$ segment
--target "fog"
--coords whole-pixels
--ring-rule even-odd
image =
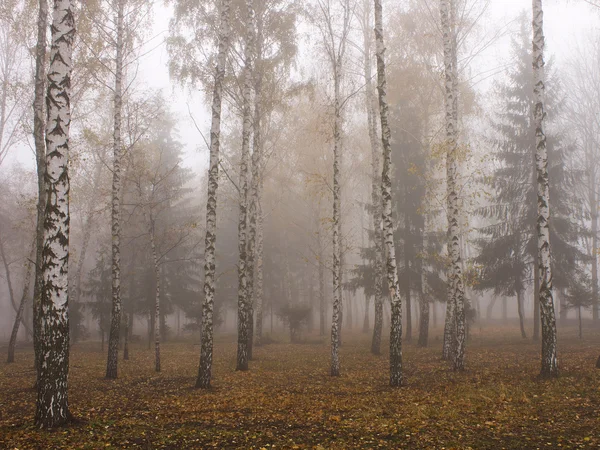
[[[138,19],[145,29],[129,34],[133,43],[126,53],[125,160],[122,211],[122,292],[125,311],[129,312],[133,335],[145,341],[152,330],[155,280],[147,221],[153,222],[159,265],[163,340],[186,335],[198,339],[202,295],[206,196],[212,65],[216,29],[209,24],[214,11],[207,8],[202,45],[191,50],[177,44],[191,36],[181,4],[155,4]],[[311,313],[303,326],[310,333],[331,327],[332,299],[332,87],[328,47],[323,39],[318,7],[275,2],[286,23],[275,23],[267,48],[270,67],[265,72],[262,185],[264,313],[265,332],[286,330],[284,305],[308,305]],[[520,2],[471,2],[460,4],[458,28],[459,48],[461,174],[461,245],[468,297],[474,326],[504,320],[516,326],[518,315],[516,293],[508,287],[498,241],[509,237],[498,225],[518,218],[497,213],[505,200],[502,185],[511,183],[510,164],[499,155],[504,147],[524,145],[505,128],[522,126],[510,120],[511,102],[529,100],[506,97],[509,87],[527,94],[529,24]],[[435,311],[436,326],[442,325],[445,309],[444,272],[445,194],[442,143],[443,99],[440,75],[443,65],[436,3],[425,0],[386,5],[385,22],[392,136],[393,208],[399,275],[404,291],[404,325],[407,329],[407,294],[412,297],[410,313],[413,332],[419,328],[419,303],[425,295]],[[581,96],[596,83],[598,8],[588,2],[546,5],[549,140],[554,138],[556,178],[550,174],[551,191],[562,192],[555,215],[560,226],[555,263],[560,267],[555,278],[555,303],[562,325],[577,317],[592,319],[592,304],[573,300],[573,292],[592,292],[592,220],[589,204],[596,164],[590,144],[595,137],[594,109],[580,107]],[[71,229],[69,270],[72,341],[107,338],[110,317],[110,257],[111,133],[110,45],[92,51],[101,29],[89,7],[80,11],[81,39],[76,42],[71,160]],[[348,26],[341,84],[343,106],[341,186],[341,213],[343,328],[362,330],[368,315],[372,327],[374,282],[371,150],[367,124],[363,62],[364,4],[356,3]],[[35,182],[28,92],[32,64],[25,49],[33,42],[33,23],[3,35],[4,87],[1,182],[4,198],[0,231],[3,246],[0,315],[1,340],[8,340],[22,291],[35,223]],[[217,221],[215,315],[219,333],[234,333],[237,328],[239,176],[241,136],[242,24],[241,5],[234,3],[234,37],[224,101]],[[534,295],[531,252],[520,255],[524,316],[528,331],[533,327]],[[19,19],[27,23],[29,12],[14,3]],[[25,320],[32,320],[31,301],[26,302]],[[19,340],[30,338],[21,326]],[[101,55],[105,62],[90,71]],[[580,163],[588,157],[595,167]],[[503,182],[493,179],[502,171]]]

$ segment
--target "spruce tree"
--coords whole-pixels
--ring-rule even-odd
[[[479,229],[480,235],[478,242],[481,251],[475,260],[481,268],[478,285],[479,290],[493,289],[495,294],[507,296],[516,296],[519,303],[522,336],[526,337],[523,322],[522,297],[531,279],[535,281],[534,296],[537,289],[537,235],[536,231],[537,209],[537,190],[535,164],[535,129],[533,125],[533,111],[534,101],[530,27],[526,17],[522,15],[519,33],[512,40],[513,64],[505,81],[496,84],[495,93],[501,102],[491,122],[492,128],[495,132],[495,139],[491,140],[495,169],[486,182],[494,197],[489,205],[478,209],[478,213],[487,223]],[[572,147],[561,133],[557,132],[556,120],[560,113],[560,94],[556,77],[551,70],[547,70],[549,80],[546,94],[548,167],[550,183],[550,198],[552,213],[549,223],[553,260],[552,268],[554,285],[559,289],[573,287],[581,278],[575,274],[579,262],[584,256],[577,246],[577,230],[570,218],[577,210],[573,189],[573,175],[566,170],[565,160]]]

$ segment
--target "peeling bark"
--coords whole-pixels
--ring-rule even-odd
[[[549,219],[550,215],[549,198],[548,159],[544,129],[544,96],[545,86],[544,63],[544,44],[542,0],[532,0],[533,18],[532,22],[533,30],[533,63],[534,85],[534,117],[536,141],[537,204],[537,235],[539,286],[539,298],[541,322],[542,341],[541,376],[546,377],[558,377],[558,368],[556,344],[556,327],[553,294],[549,232]]]
[[[46,123],[46,205],[44,219],[44,233],[42,269],[42,283],[40,309],[41,323],[39,334],[40,355],[35,422],[41,428],[54,428],[72,421],[68,401],[69,340],[68,299],[69,221],[69,178],[68,174],[69,152],[69,135],[71,116],[70,99],[73,45],[75,34],[75,25],[72,0],[55,0],[51,30],[52,38],[46,105],[47,118]]]

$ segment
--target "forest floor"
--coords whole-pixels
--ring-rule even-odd
[[[95,341],[78,344],[72,348],[69,395],[71,410],[81,422],[56,431],[40,431],[33,426],[35,398],[32,351],[24,348],[17,351],[17,364],[0,363],[0,449],[48,449],[71,448],[92,449],[141,448],[146,449],[271,448],[474,448],[479,449],[600,448],[600,370],[594,368],[600,349],[600,330],[578,341],[575,329],[559,330],[559,351],[560,379],[538,380],[540,344],[519,340],[517,328],[486,327],[485,333],[477,328],[467,348],[467,371],[455,374],[440,358],[440,330],[434,330],[430,347],[422,350],[413,344],[404,344],[405,386],[399,389],[388,388],[388,365],[386,341],[382,357],[369,354],[370,335],[346,333],[341,352],[341,377],[329,377],[329,347],[314,335],[304,344],[287,344],[284,335],[274,337],[282,341],[257,348],[248,372],[235,372],[236,349],[233,336],[221,336],[216,340],[212,390],[193,390],[199,357],[199,346],[190,341],[164,343],[161,349],[163,371],[154,373],[153,351],[141,344],[132,346],[130,361],[119,361],[119,380],[104,380],[105,356]]]

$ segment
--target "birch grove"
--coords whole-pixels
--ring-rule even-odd
[[[520,11],[513,3],[471,0],[388,2],[381,0],[233,0],[147,2],[143,0],[8,0],[0,5],[0,244],[0,340],[7,362],[0,369],[0,448],[94,447],[237,448],[485,447],[493,441],[497,447],[600,447],[593,414],[583,414],[598,397],[592,382],[599,366],[598,253],[600,106],[600,11],[593,1],[566,5],[532,0],[532,10]],[[457,421],[421,421],[429,409]],[[465,399],[488,398],[471,412]],[[561,427],[547,427],[552,413]]]

